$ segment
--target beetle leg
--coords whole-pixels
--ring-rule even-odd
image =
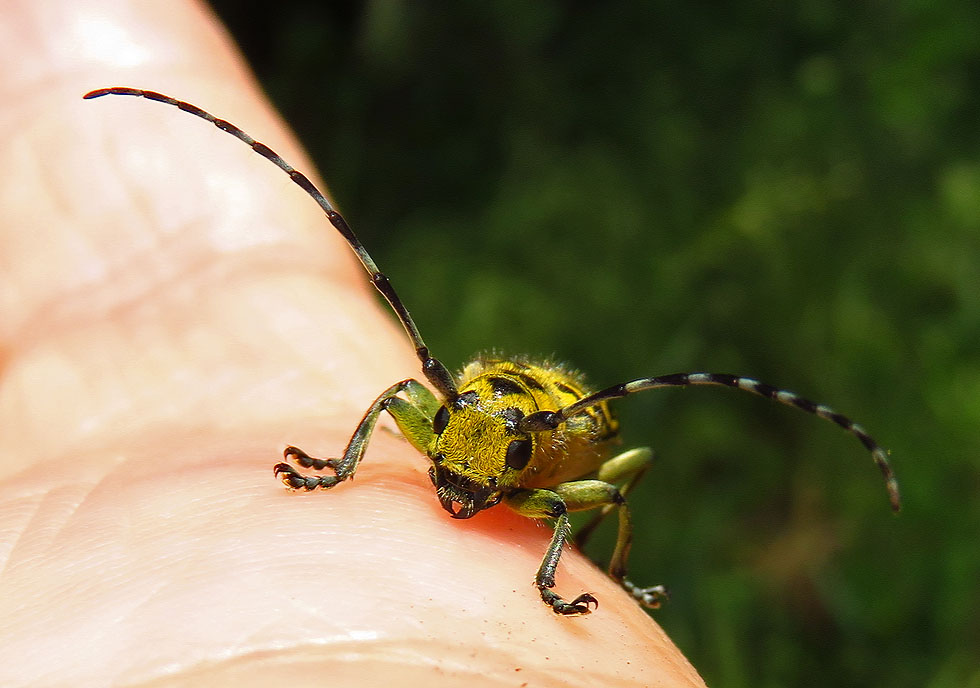
[[[571,533],[566,507],[560,496],[554,491],[543,489],[517,490],[507,498],[506,503],[519,514],[532,518],[556,518],[554,533],[535,578],[535,585],[538,589],[542,599],[556,614],[570,616],[590,613],[592,605],[598,606],[598,602],[590,593],[583,593],[570,602],[566,601],[551,589],[555,584],[555,575],[562,549]]]
[[[598,480],[612,484],[622,483],[618,490],[624,498],[630,492],[645,474],[653,458],[653,451],[646,446],[625,451],[605,461],[599,468],[596,476]],[[615,508],[615,504],[607,504],[592,518],[575,533],[575,544],[580,549],[584,549],[587,542],[595,530],[605,517]]]
[[[387,399],[384,403],[384,408],[395,421],[405,438],[421,453],[426,454],[433,437],[432,420],[441,403],[428,388],[414,380],[410,380],[404,391],[409,400],[394,396]]]
[[[428,422],[428,432],[431,437],[431,416],[438,407],[438,400],[417,380],[409,379],[398,382],[385,390],[371,405],[361,420],[340,459],[319,459],[311,457],[297,447],[289,446],[284,451],[284,456],[287,461],[291,459],[301,466],[317,470],[332,469],[336,475],[305,476],[287,463],[279,463],[274,468],[275,475],[289,488],[311,490],[319,488],[327,489],[353,476],[364,454],[368,442],[382,410],[388,410],[402,429],[411,443],[418,448],[425,438],[425,429]],[[395,397],[402,392],[406,393],[412,401],[406,401]]]
[[[555,487],[555,491],[564,502],[569,512],[599,508],[603,510],[616,508],[619,518],[617,539],[608,569],[608,574],[643,605],[652,608],[657,608],[667,597],[667,590],[662,586],[656,586],[641,588],[626,579],[628,557],[632,543],[632,521],[630,511],[622,491],[611,484],[602,480],[583,480],[563,483]],[[611,466],[606,475],[618,475],[621,469],[631,476],[635,474],[636,463],[631,468],[630,463],[644,457],[642,450],[626,458],[621,464]]]

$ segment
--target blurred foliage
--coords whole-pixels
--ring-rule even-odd
[[[215,3],[273,100],[311,151],[345,214],[407,301],[433,350],[453,368],[486,348],[557,356],[583,369],[600,386],[635,377],[690,369],[742,373],[783,385],[855,415],[892,452],[907,504],[901,517],[892,518],[876,471],[859,443],[822,421],[735,391],[703,389],[652,392],[618,403],[628,443],[654,445],[659,461],[634,498],[640,532],[634,550],[634,580],[671,585],[674,600],[655,616],[708,680],[715,686],[980,686],[980,40],[980,6],[970,0],[827,3],[520,2],[230,2]]]

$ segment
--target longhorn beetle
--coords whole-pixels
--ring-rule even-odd
[[[434,392],[415,379],[400,380],[381,393],[364,414],[340,458],[318,459],[291,445],[284,450],[284,459],[325,474],[305,475],[286,462],[275,464],[274,473],[290,489],[329,489],[354,475],[381,412],[389,413],[407,440],[432,462],[428,473],[442,507],[457,519],[466,519],[501,502],[528,518],[554,519],[554,531],[534,581],[543,601],[558,615],[587,615],[599,601],[587,592],[567,601],[553,591],[559,558],[570,533],[569,511],[598,510],[576,537],[580,544],[612,510],[618,514],[618,535],[607,573],[643,605],[655,609],[667,595],[663,586],[639,587],[625,578],[633,525],[625,498],[647,469],[654,454],[646,447],[611,455],[620,428],[608,405],[611,400],[650,389],[699,385],[730,387],[763,396],[831,421],[853,435],[868,450],[883,475],[892,510],[900,510],[899,488],[885,451],[861,426],[830,408],[768,384],[743,376],[711,373],[679,373],[636,379],[593,392],[578,374],[552,362],[522,358],[477,357],[455,376],[430,352],[408,310],[342,216],[308,178],[267,147],[234,125],[190,104],[156,92],[113,86],[88,92],[85,100],[108,95],[138,96],[170,105],[215,124],[279,167],[321,206],[331,224],[347,241],[377,289],[398,317],[415,349],[423,374]]]

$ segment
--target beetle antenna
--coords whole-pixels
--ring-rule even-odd
[[[458,391],[451,375],[443,363],[430,355],[418,329],[408,310],[392,286],[388,277],[380,271],[366,249],[350,228],[346,221],[308,177],[294,168],[268,146],[254,139],[235,125],[221,119],[194,105],[157,92],[126,87],[112,87],[93,90],[83,96],[84,100],[110,95],[119,95],[140,97],[170,105],[210,122],[218,128],[245,143],[255,152],[272,162],[282,170],[301,188],[318,203],[331,223],[344,238],[352,249],[369,275],[371,283],[386,300],[400,321],[413,344],[425,376],[447,401],[454,401],[458,396]]]
[[[731,387],[771,399],[814,415],[834,423],[858,439],[870,453],[884,480],[892,510],[897,513],[901,508],[901,499],[897,481],[888,459],[888,453],[858,424],[827,406],[813,402],[794,393],[751,378],[727,374],[705,373],[677,373],[655,377],[642,378],[610,387],[587,396],[557,411],[540,411],[524,417],[518,424],[519,429],[526,432],[544,431],[554,429],[571,417],[583,412],[603,401],[618,398],[649,389],[701,385],[711,385]]]

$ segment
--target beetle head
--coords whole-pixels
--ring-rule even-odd
[[[433,421],[434,440],[429,452],[433,465],[429,473],[443,507],[455,518],[469,518],[480,511],[498,504],[508,491],[517,486],[520,474],[530,461],[535,445],[533,437],[516,429],[518,422],[525,414],[521,409],[511,406],[501,408],[496,403],[482,404],[474,392],[465,392],[451,404],[440,408]]]

